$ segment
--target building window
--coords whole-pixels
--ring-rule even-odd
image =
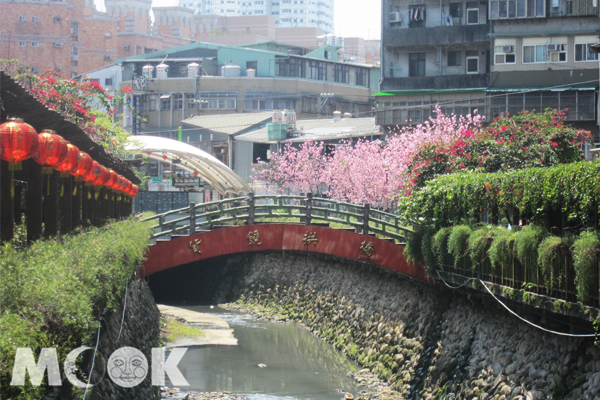
[[[474,4],[468,3],[466,13],[467,11],[467,25],[479,24],[479,11],[478,4],[476,3]],[[471,8],[468,7],[473,7]]]
[[[222,109],[235,110],[237,107],[237,92],[200,92],[201,104],[201,109]]]
[[[309,79],[320,80],[327,81],[327,65],[325,62],[315,61],[309,61]]]
[[[246,64],[246,70],[251,69],[257,71],[257,61],[247,61]]]
[[[466,54],[466,62],[467,74],[474,74],[479,73],[479,60],[478,53],[475,49],[475,51],[467,51]]]
[[[595,43],[575,43],[575,62],[595,61],[599,60],[598,59],[598,53],[592,52],[592,48],[591,46]]]
[[[410,28],[414,28],[425,27],[426,21],[426,12],[425,5],[411,5],[409,9],[408,18]]]
[[[449,51],[448,54],[448,65],[449,67],[456,66],[461,66],[461,51]]]
[[[425,76],[426,53],[409,53],[409,77],[414,77]]]
[[[356,85],[361,86],[368,86],[368,69],[364,68],[357,68],[356,71]]]
[[[195,108],[195,103],[196,105],[195,99],[195,95],[192,93],[186,93],[185,96],[185,100],[187,109],[190,109]]]
[[[545,0],[492,0],[490,3],[490,19],[522,18],[534,18],[545,17]]]
[[[26,47],[26,42],[24,41],[20,41],[19,44],[20,47]]]
[[[275,72],[276,76],[287,77],[298,77],[305,78],[304,64],[304,60],[295,58],[287,58],[285,59],[277,59],[275,62],[275,66],[276,70]]]
[[[176,110],[182,110],[183,106],[183,95],[181,94],[175,94],[173,97],[173,109]]]
[[[513,64],[516,62],[515,47],[514,45],[506,45],[502,46],[494,46],[494,64]]]
[[[19,21],[26,21],[27,19],[27,17],[25,16],[20,16],[19,19]]]
[[[551,44],[547,46],[548,54],[548,58],[550,62],[567,62],[567,44]]]
[[[333,72],[334,76],[334,81],[338,83],[349,83],[349,75],[350,67],[347,65],[339,64],[335,64]]]
[[[161,101],[161,111],[167,111],[171,109],[171,95],[163,95],[160,97]]]
[[[150,96],[149,97],[149,111],[156,111],[156,96],[152,95]]]
[[[113,84],[113,79],[111,78],[105,78],[105,86],[112,86]]]
[[[548,61],[548,54],[546,45],[532,45],[530,46],[523,46],[523,63],[543,63]]]
[[[32,22],[38,22],[39,20],[38,16],[32,16]]]
[[[32,41],[31,44],[32,47],[38,47],[39,43],[36,41]]]

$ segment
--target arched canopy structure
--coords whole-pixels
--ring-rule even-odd
[[[171,163],[175,160],[175,165],[179,168],[188,171],[192,173],[197,172],[199,177],[208,183],[223,195],[233,194],[238,195],[249,193],[251,190],[248,184],[239,176],[227,166],[211,155],[191,145],[174,140],[160,137],[150,136],[134,136],[127,147],[133,150],[139,150],[143,152],[143,155],[155,160]]]

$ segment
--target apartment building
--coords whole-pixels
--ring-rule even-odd
[[[213,14],[225,16],[242,16],[271,15],[276,18],[276,25],[280,28],[303,27],[314,27],[321,28],[325,34],[334,33],[334,0],[180,0],[180,6],[193,10],[195,14]]]
[[[597,110],[598,98],[598,54],[592,51],[592,46],[599,41],[600,25],[597,0],[509,0],[457,1],[383,0],[382,53],[382,83],[376,106],[378,123],[389,127],[422,122],[430,116],[436,104],[440,104],[443,111],[464,114],[472,113],[476,110],[489,119],[506,112],[513,114],[526,110],[542,110],[548,107],[562,109],[568,108],[567,119],[598,136]]]

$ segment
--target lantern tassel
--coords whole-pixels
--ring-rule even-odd
[[[14,172],[11,172],[11,177],[10,179],[11,183],[11,187],[10,192],[11,198],[14,198],[15,196],[14,176]]]
[[[76,196],[77,194],[77,189],[78,185],[77,182],[74,186],[74,189],[72,193],[72,196]]]
[[[48,175],[47,178],[47,191],[46,195],[49,196],[50,194],[50,175]]]
[[[95,193],[95,200],[98,200],[99,196],[100,193],[98,188],[95,187],[94,189]]]
[[[61,186],[60,197],[63,197],[64,195],[64,182],[65,181],[61,182]]]
[[[91,192],[92,191],[88,190],[88,200],[90,200],[92,196],[91,197]]]
[[[20,162],[16,162],[18,163],[9,163],[8,167],[9,171],[21,171],[22,169],[22,163]]]

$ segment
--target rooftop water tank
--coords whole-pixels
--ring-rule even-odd
[[[163,63],[160,64],[156,66],[157,78],[160,79],[166,79],[168,76],[169,66]]]
[[[187,69],[188,77],[192,78],[195,77],[199,76],[200,68],[200,64],[193,62],[187,65]]]
[[[226,77],[241,77],[241,67],[232,62],[227,63],[221,67],[221,76]]]
[[[333,122],[337,122],[341,121],[342,117],[342,113],[339,111],[334,111],[333,114]]]
[[[154,70],[155,68],[151,65],[144,65],[146,66],[142,67],[142,75],[148,78],[152,78],[153,76]]]
[[[254,69],[247,69],[246,73],[248,78],[255,78],[256,76],[256,70]]]

